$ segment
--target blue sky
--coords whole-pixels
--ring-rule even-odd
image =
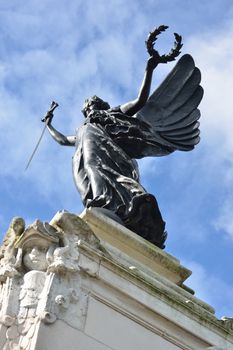
[[[101,0],[71,1],[35,0],[28,1],[16,0],[7,1],[0,0],[0,128],[1,132],[0,141],[0,231],[3,236],[13,216],[23,216],[28,224],[38,218],[49,222],[58,210],[65,209],[78,214],[83,208],[73,183],[71,167],[72,148],[60,147],[46,134],[28,170],[24,169],[43,127],[40,120],[53,99],[61,106],[55,111],[54,124],[63,134],[72,135],[83,119],[80,111],[85,98],[97,94],[115,107],[136,97],[142,78],[147,57],[144,42],[150,30],[161,24],[169,25],[169,30],[158,39],[158,48],[164,53],[173,45],[173,32],[179,32],[183,37],[184,46],[182,52],[192,54],[202,73],[202,84],[206,92],[201,107],[201,142],[192,153],[177,152],[164,158],[147,158],[140,161],[141,180],[146,189],[157,197],[164,218],[167,224],[168,237],[166,250],[181,260],[182,264],[192,269],[193,274],[186,284],[196,290],[196,295],[216,308],[217,316],[233,316],[233,282],[232,267],[233,233],[233,137],[233,107],[233,6],[231,1],[149,0]],[[174,65],[160,65],[154,73],[153,89],[160,83]]]

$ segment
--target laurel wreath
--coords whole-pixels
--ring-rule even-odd
[[[153,30],[153,31],[149,33],[148,37],[145,43],[146,43],[147,50],[150,56],[157,58],[159,63],[166,63],[175,60],[177,56],[181,53],[181,49],[183,45],[182,42],[182,38],[179,34],[175,33],[174,32],[175,39],[174,46],[168,54],[160,55],[158,51],[154,49],[154,45],[157,38],[160,34],[168,29],[168,26],[162,25]]]

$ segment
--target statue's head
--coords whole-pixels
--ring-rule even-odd
[[[111,107],[110,106],[108,103],[108,102],[102,100],[102,99],[95,95],[90,98],[86,99],[84,104],[83,106],[82,113],[83,113],[85,117],[87,117],[89,113],[93,110],[107,110]]]
[[[28,271],[33,270],[42,271],[46,271],[47,267],[49,266],[49,262],[54,250],[59,244],[59,240],[58,233],[55,228],[47,223],[43,223],[37,219],[33,224],[30,225],[18,239],[15,244],[15,247],[18,248],[22,258],[23,265]]]
[[[23,257],[23,262],[26,269],[31,270],[46,271],[47,267],[48,267],[47,254],[49,248],[42,245],[37,245],[39,246],[32,247],[32,246],[25,249]]]
[[[23,218],[19,217],[14,217],[11,222],[10,225],[10,229],[14,229],[13,230],[16,236],[20,236],[23,232],[25,229],[25,222]]]

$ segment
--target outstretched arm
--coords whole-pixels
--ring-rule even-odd
[[[56,142],[57,142],[61,145],[66,146],[75,146],[76,138],[75,136],[66,136],[61,133],[52,126],[51,123],[53,116],[53,114],[52,113],[48,113],[45,119],[46,125],[47,123],[47,128],[50,134]]]
[[[182,37],[176,33],[174,33],[175,39],[174,47],[169,54],[161,56],[158,51],[154,50],[154,45],[158,35],[165,31],[169,26],[162,25],[150,32],[146,41],[147,50],[150,56],[148,60],[145,72],[144,77],[139,93],[138,97],[134,100],[125,104],[120,107],[123,113],[128,114],[126,115],[132,116],[135,114],[144,106],[148,99],[150,92],[153,71],[159,63],[166,63],[174,60],[180,53],[182,46]]]
[[[157,66],[159,62],[158,61],[156,57],[152,56],[148,59],[144,76],[139,92],[138,97],[134,100],[120,106],[122,112],[130,116],[132,116],[136,113],[144,106],[148,99],[150,92],[153,71]]]

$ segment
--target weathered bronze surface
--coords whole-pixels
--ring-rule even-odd
[[[85,207],[97,207],[109,210],[116,214],[127,227],[163,249],[166,237],[165,226],[156,199],[152,194],[148,194],[140,184],[137,164],[135,159],[150,156],[162,156],[170,154],[176,150],[191,151],[199,141],[199,121],[200,113],[197,108],[203,96],[203,90],[200,85],[201,75],[190,55],[184,55],[159,87],[149,97],[153,71],[159,63],[166,63],[173,60],[179,55],[182,45],[180,36],[175,33],[175,46],[168,55],[161,55],[153,48],[157,35],[166,30],[167,26],[160,26],[150,33],[146,42],[147,50],[150,56],[147,62],[143,81],[137,98],[134,100],[115,108],[111,108],[109,104],[98,97],[94,96],[86,100],[82,111],[85,117],[84,123],[78,130],[76,135],[66,136],[57,131],[52,125],[53,112],[49,112],[44,120],[51,135],[60,145],[74,146],[76,150],[73,159],[73,170],[74,180]]]

